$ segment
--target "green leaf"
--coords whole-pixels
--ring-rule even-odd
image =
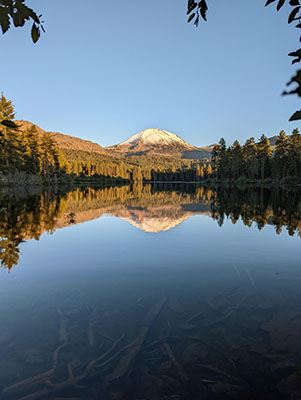
[[[194,3],[188,8],[187,15],[191,13],[197,6],[197,3]]]
[[[206,12],[206,10],[202,9],[201,8],[200,13],[201,15],[204,20],[207,21]]]
[[[290,0],[289,3],[291,6],[296,6],[300,5],[300,4],[299,0]]]
[[[264,5],[267,6],[272,3],[276,1],[277,0],[267,0],[266,4]]]
[[[190,15],[187,21],[187,23],[191,22],[193,18],[194,18],[196,14],[194,13]]]
[[[31,33],[32,39],[35,44],[39,39],[40,35],[40,32],[38,27],[34,22],[32,28]]]
[[[201,0],[199,3],[199,7],[202,8],[206,9],[207,11],[208,9],[208,7],[205,0]]]
[[[2,7],[0,7],[0,23],[2,30],[3,34],[6,33],[10,26],[10,24],[8,12],[6,8]]]
[[[290,117],[289,121],[293,121],[300,120],[301,118],[301,110],[296,112]]]
[[[289,53],[288,56],[294,57],[298,57],[301,58],[301,48],[299,49],[294,52]]]
[[[292,11],[289,16],[288,21],[289,24],[294,21],[294,20],[300,9],[300,6],[296,7],[292,10]]]
[[[200,13],[202,17],[205,21],[207,21],[206,12],[207,14],[208,7],[205,0],[201,0],[198,5],[199,7]]]
[[[199,15],[197,15],[196,20],[195,18],[194,24],[197,28],[199,24]]]
[[[277,5],[277,11],[279,11],[281,9],[285,2],[285,0],[279,0],[278,4]]]

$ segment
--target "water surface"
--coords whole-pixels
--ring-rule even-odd
[[[105,189],[79,189],[63,194],[47,193],[39,194],[4,192],[0,195],[1,228],[0,313],[0,383],[3,399],[235,399],[296,399],[301,393],[301,262],[301,200],[299,191],[237,190],[227,189],[216,191],[194,186],[148,185]]]

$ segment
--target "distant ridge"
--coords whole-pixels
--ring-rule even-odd
[[[132,136],[128,139],[116,145],[107,147],[103,147],[97,143],[57,132],[51,132],[59,147],[63,150],[70,150],[81,151],[115,157],[126,156],[163,156],[175,158],[192,159],[207,159],[211,157],[211,153],[214,145],[202,147],[198,147],[191,145],[182,139],[180,136],[158,128],[150,128]],[[46,132],[37,125],[25,120],[16,120],[15,122],[21,131],[23,131],[34,126],[40,135]],[[271,145],[275,146],[278,136],[276,135],[269,138]]]
[[[75,150],[79,150],[88,152],[92,152],[96,153],[105,154],[106,152],[103,147],[98,144],[91,141],[78,138],[73,136],[67,135],[57,132],[49,132],[52,134],[58,145],[62,149]],[[16,120],[15,122],[19,127],[20,130],[23,131],[34,126],[40,135],[44,133],[45,131],[37,125],[25,120]]]

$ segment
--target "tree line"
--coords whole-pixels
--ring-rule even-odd
[[[209,160],[200,161],[196,160],[184,159],[161,156],[112,156],[78,150],[69,150],[63,149],[65,157],[68,161],[67,172],[77,176],[99,177],[104,175],[109,177],[122,178],[129,181],[138,182],[172,181],[200,181],[212,173],[212,168]]]
[[[224,138],[220,140],[219,144],[214,146],[211,160],[214,179],[218,181],[237,181],[249,183],[253,183],[257,181],[279,183],[295,183],[300,182],[301,174],[301,136],[297,128],[288,137],[282,129],[276,141],[275,146],[271,146],[269,139],[264,135],[256,142],[253,137],[247,140],[244,145],[240,145],[239,141],[235,140],[232,146],[227,147]]]
[[[14,123],[10,126],[7,122],[14,120],[15,113],[12,101],[6,99],[3,93],[0,99],[0,171],[4,174],[14,173],[18,171],[22,171],[29,174],[40,175],[48,179],[58,175],[65,171],[67,163],[64,155],[58,147],[55,141],[50,133],[46,132],[42,135],[39,135],[35,127],[31,127],[25,131],[20,131],[14,127]],[[5,125],[1,124],[2,120],[6,122]]]
[[[24,131],[19,129],[14,123],[15,112],[12,102],[6,99],[3,93],[0,99],[0,184],[4,175],[22,173],[41,178],[47,182],[57,182],[60,178],[64,183],[68,179],[77,182],[89,178],[89,182],[94,181],[107,184],[119,184],[135,182],[204,182],[217,183],[221,182],[250,183],[264,182],[269,183],[296,183],[301,181],[301,136],[298,129],[294,129],[290,136],[281,131],[273,147],[268,138],[264,135],[256,142],[253,137],[249,139],[242,146],[236,139],[232,146],[227,147],[223,138],[214,146],[210,160],[196,160],[175,158],[164,156],[117,156],[113,154],[102,154],[78,150],[60,149],[50,132],[38,133],[34,125]]]
[[[262,229],[267,224],[273,225],[278,235],[285,227],[290,235],[301,235],[301,204],[300,191],[294,190],[255,188],[250,186],[244,189],[220,187],[214,190],[207,187],[190,184],[148,184],[144,185],[137,183],[130,185],[124,185],[120,187],[110,187],[98,189],[88,188],[74,190],[66,193],[62,192],[47,191],[36,194],[28,194],[23,197],[14,193],[13,197],[0,191],[0,265],[9,270],[20,262],[20,246],[24,241],[32,239],[38,240],[45,231],[52,233],[59,227],[68,226],[77,222],[78,215],[89,210],[101,210],[105,213],[106,208],[121,206],[148,208],[153,207],[157,209],[165,205],[204,204],[210,206],[210,215],[221,227],[227,217],[234,225],[240,218],[246,226],[257,225],[258,229]]]
[[[35,126],[22,130],[17,127],[13,121],[15,116],[15,111],[11,100],[7,100],[3,93],[0,99],[0,171],[1,175],[16,174],[20,172],[33,176],[38,176],[49,182],[55,182],[60,178],[72,177],[76,181],[87,177],[103,183],[115,184],[119,182],[128,183],[129,181],[138,182],[160,181],[161,180],[179,181],[196,180],[202,178],[207,172],[211,173],[211,165],[200,165],[196,160],[180,159],[163,156],[152,157],[146,156],[139,157],[135,156],[130,157],[101,154],[79,150],[60,149],[51,133],[47,132],[38,133]]]

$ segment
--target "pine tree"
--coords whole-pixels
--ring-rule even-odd
[[[40,139],[35,126],[30,127],[25,133],[29,148],[29,162],[28,169],[30,173],[36,174],[40,173],[41,169],[41,150]]]
[[[207,167],[207,172],[206,170],[207,174],[208,175],[212,175],[213,171],[210,162]]]
[[[235,140],[231,149],[232,157],[232,163],[231,168],[232,172],[231,174],[233,179],[237,179],[238,177],[243,175],[242,166],[243,168],[243,162],[242,149],[240,144],[238,140]]]
[[[41,148],[42,152],[41,156],[42,166],[42,174],[47,177],[48,177],[52,176],[55,172],[59,170],[59,166],[58,153],[55,142],[52,136],[49,132],[45,132],[42,137],[41,142]]]
[[[254,175],[256,166],[256,158],[255,160],[256,154],[256,150],[255,141],[253,137],[252,137],[246,141],[242,152],[244,164],[246,173],[247,173],[248,179],[250,181],[254,179]]]
[[[274,163],[274,172],[278,179],[281,177],[285,177],[286,175],[286,164],[288,148],[288,138],[283,130],[281,130],[279,134],[278,138],[276,142],[275,152]]]
[[[15,159],[16,153],[16,147],[17,141],[16,132],[14,132],[10,129],[5,126],[0,125],[0,156],[3,161],[2,168],[9,169],[9,164],[11,164],[11,161]],[[3,92],[0,99],[0,123],[5,120],[9,121],[13,120],[15,116],[14,107],[11,101],[6,99]]]
[[[200,164],[197,164],[196,169],[196,180],[199,181],[201,180],[201,168]]]
[[[301,158],[301,136],[299,133],[298,128],[294,129],[291,136],[289,136],[288,141],[288,152],[287,156],[288,164],[289,171],[292,176],[298,177],[298,170],[300,170]]]
[[[17,131],[6,127],[4,127],[1,132],[3,135],[1,138],[1,144],[3,156],[4,165],[3,166],[5,171],[13,171],[20,168],[22,164],[21,160],[20,143],[20,139]]]
[[[271,148],[269,139],[263,134],[260,139],[260,140],[257,145],[257,155],[260,165],[261,175],[261,179],[263,182],[265,175],[265,166],[267,162],[268,161],[269,161],[272,155],[272,148]]]
[[[3,93],[3,91],[0,100],[0,122],[2,122],[4,120],[10,121],[14,119],[15,117],[14,107],[12,101],[6,99]]]

